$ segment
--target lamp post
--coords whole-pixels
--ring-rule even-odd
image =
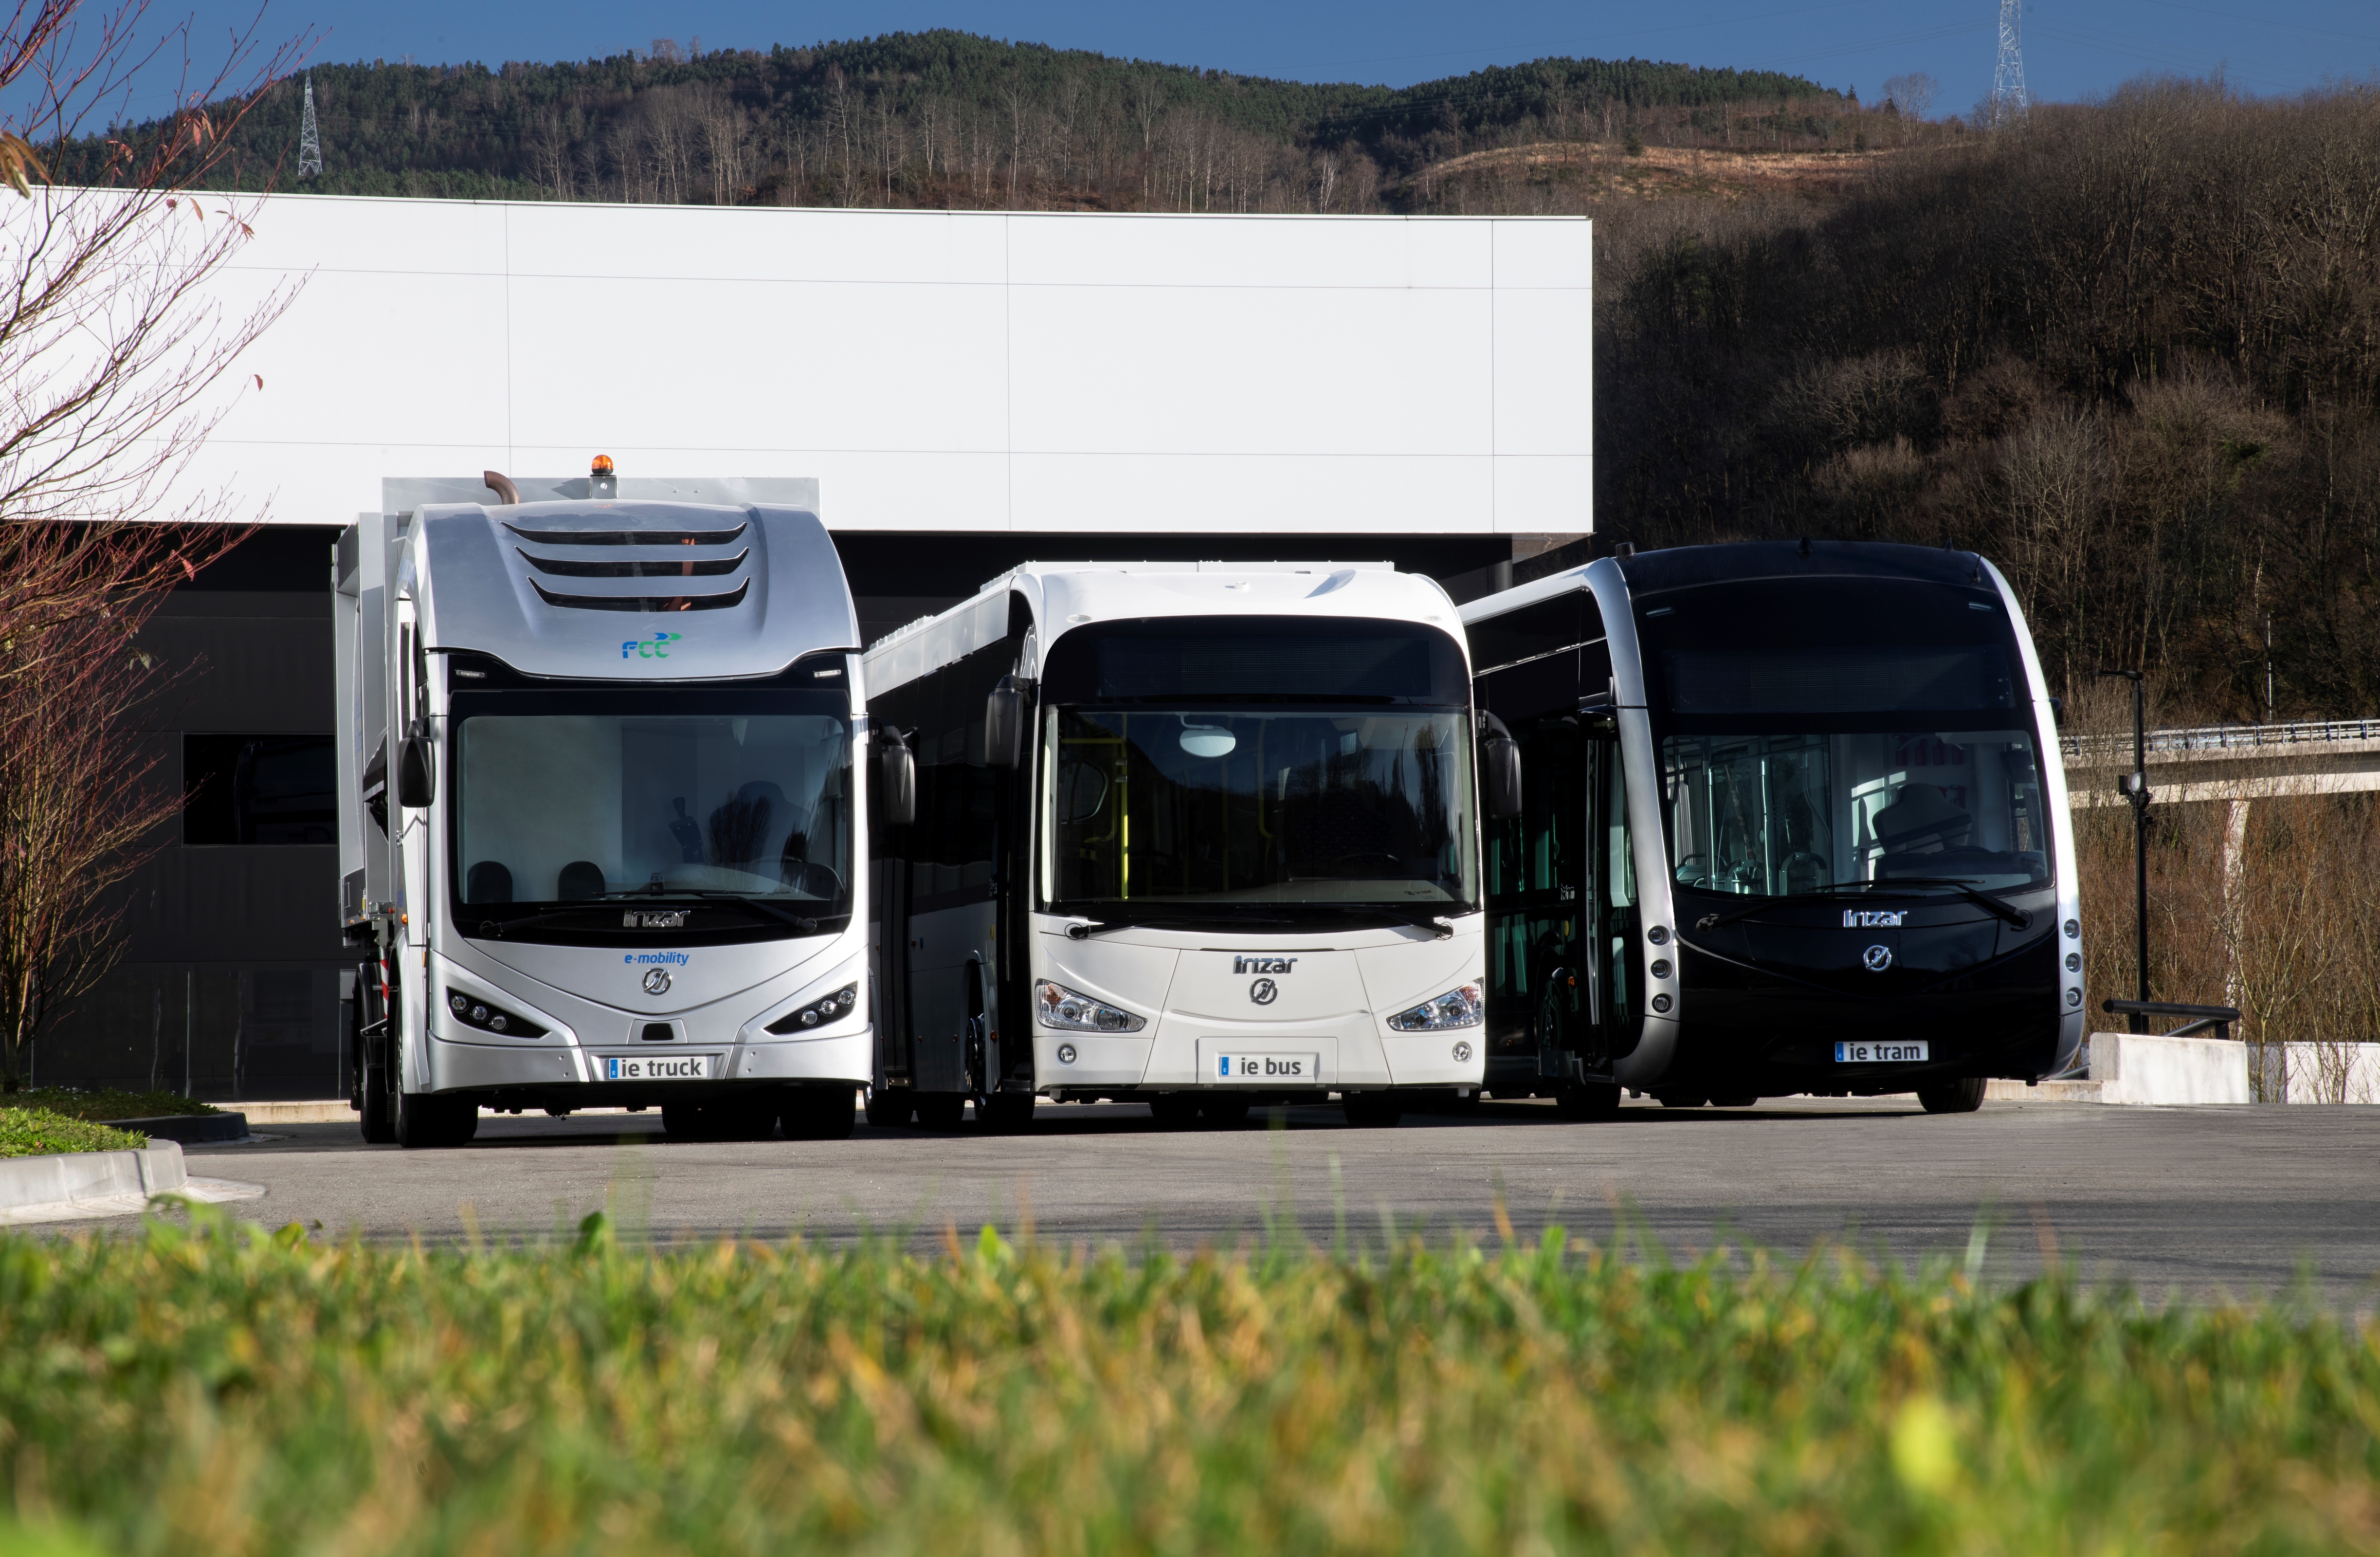
[[[2135,931],[2138,1002],[2149,1003],[2146,836],[2150,796],[2145,772],[2143,674],[2137,670],[2100,670],[2097,675],[2124,677],[2132,684],[2135,770],[2120,779],[2120,788],[2127,797],[2135,820],[2136,892]],[[2133,1033],[2146,1033],[2146,1017],[2138,1012],[2128,1016],[2129,1030]]]

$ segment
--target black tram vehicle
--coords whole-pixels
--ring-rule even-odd
[[[1486,1085],[1495,1096],[1551,1095],[1572,1118],[1616,1111],[1624,1088],[1677,1106],[1747,1104],[1764,1096],[1915,1093],[1932,1113],[1977,1108],[1987,1077],[2036,1080],[2068,1069],[2085,1035],[2077,877],[2053,708],[2020,605],[2000,572],[1977,554],[1900,545],[1802,541],[1691,547],[1608,557],[1464,605],[1478,707],[1520,742],[1523,813],[1487,825],[1488,997]]]

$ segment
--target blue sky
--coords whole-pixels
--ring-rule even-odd
[[[1216,0],[1201,5],[1029,0],[916,0],[904,4],[759,5],[737,0],[676,0],[662,6],[622,0],[372,3],[346,0],[268,0],[263,30],[276,37],[318,32],[317,60],[413,57],[418,62],[575,59],[647,46],[659,36],[740,49],[937,27],[1266,76],[1406,83],[1552,54],[1675,60],[1696,65],[1786,69],[1876,99],[1883,79],[1901,71],[1928,71],[1943,84],[1936,113],[1964,112],[1991,84],[1998,0],[1673,0],[1621,6],[1488,0],[1455,6],[1402,0]],[[2221,70],[2244,90],[2273,94],[2380,73],[2380,6],[2368,0],[2026,0],[2024,50],[2029,87],[2038,99],[2072,101],[2150,70],[2201,75]],[[204,0],[194,11],[201,47],[255,17],[254,4]],[[152,20],[184,15],[170,0],[156,0]]]

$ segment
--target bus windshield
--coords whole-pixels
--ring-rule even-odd
[[[455,880],[458,918],[507,920],[526,909],[565,907],[623,894],[643,902],[749,900],[775,908],[771,923],[809,922],[849,914],[852,875],[851,722],[840,693],[681,687],[487,692],[456,697],[453,714]]]
[[[2053,855],[2034,706],[2013,624],[1995,589],[1897,579],[1819,578],[1726,583],[1663,592],[1640,602],[1638,623],[1661,778],[1669,860],[1678,886],[1724,894],[1781,896],[1837,891],[1882,891],[2028,890],[2049,884]]]
[[[1467,713],[1370,708],[1256,709],[1202,706],[1196,709],[1055,708],[1046,713],[1044,750],[1044,893],[1055,912],[1112,913],[1127,905],[1323,904],[1419,906],[1468,912],[1477,898]]]

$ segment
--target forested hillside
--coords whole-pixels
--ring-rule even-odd
[[[1402,89],[1289,82],[937,31],[790,49],[704,52],[662,39],[638,55],[558,65],[321,65],[311,72],[324,152],[320,192],[749,203],[1262,211],[1372,211],[1402,204],[1395,187],[1429,164],[1488,147],[1633,136],[1657,143],[1817,147],[1855,140],[1858,104],[1802,77],[1631,61],[1548,59]],[[238,128],[231,176],[243,187],[294,187],[302,97],[296,80],[277,85]]]

